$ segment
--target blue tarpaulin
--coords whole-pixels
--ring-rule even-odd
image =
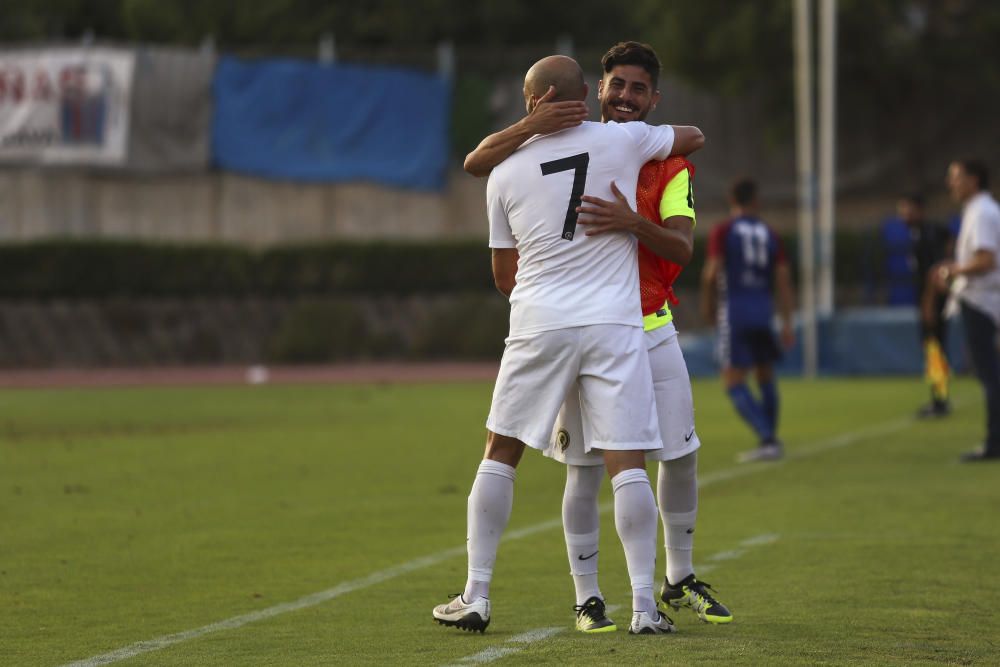
[[[844,309],[818,323],[819,348],[818,353],[819,372],[824,375],[849,376],[878,375],[921,375],[924,369],[924,356],[919,334],[920,330],[917,308],[880,307]],[[714,332],[707,334],[685,334],[680,337],[680,344],[691,376],[718,375],[719,367],[716,352],[717,339]],[[953,371],[962,372],[969,368],[964,349],[964,338],[960,318],[949,319],[946,352]],[[801,325],[797,324],[795,345],[775,367],[782,374],[801,374],[803,365],[801,342],[802,336]]]
[[[244,61],[226,56],[219,61],[214,81],[213,158],[218,167],[273,178],[312,181],[346,181],[367,180],[389,185],[421,189],[443,189],[449,152],[448,135],[451,90],[448,82],[439,76],[402,69],[349,65],[324,65],[290,60]]]

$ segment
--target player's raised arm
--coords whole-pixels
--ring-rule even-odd
[[[674,132],[674,143],[671,151],[671,155],[678,156],[687,156],[703,147],[705,142],[705,138],[701,130],[695,126],[677,126],[673,126]]]
[[[652,125],[639,121],[622,123],[617,125],[628,137],[635,147],[636,154],[644,162],[650,160],[665,160],[671,156],[680,155],[685,155],[698,149],[705,144],[705,137],[698,127],[690,126]]]
[[[585,102],[576,100],[551,102],[556,93],[555,88],[550,86],[548,90],[538,101],[528,115],[507,128],[489,136],[467,155],[464,162],[464,170],[473,176],[482,177],[489,175],[492,169],[509,156],[528,139],[537,134],[548,134],[580,125],[587,117],[588,111]]]

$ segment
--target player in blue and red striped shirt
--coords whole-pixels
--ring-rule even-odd
[[[702,275],[702,314],[706,321],[716,323],[718,329],[719,357],[726,391],[738,413],[751,427],[759,438],[759,447],[741,456],[741,461],[776,460],[784,454],[777,432],[779,397],[772,364],[781,358],[781,347],[773,332],[774,296],[776,292],[781,322],[781,345],[788,349],[794,342],[792,323],[792,290],[789,265],[780,238],[758,215],[757,185],[751,180],[743,179],[733,185],[730,192],[731,217],[715,226],[710,233],[707,256]],[[756,398],[747,385],[747,373],[753,368],[761,396]]]

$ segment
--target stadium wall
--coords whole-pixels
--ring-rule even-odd
[[[151,175],[71,169],[10,168],[0,170],[0,241],[25,241],[52,238],[101,238],[196,242],[221,241],[260,246],[282,243],[331,239],[420,239],[486,237],[485,182],[455,172],[444,194],[380,186],[371,183],[307,184],[272,180],[219,171]]]
[[[41,240],[59,238],[233,243],[259,247],[306,241],[480,239],[485,243],[488,233],[485,203],[486,180],[470,177],[456,165],[451,168],[443,193],[388,187],[368,182],[336,183],[302,183],[274,180],[215,170],[150,174],[136,171],[27,167],[0,167],[0,242]],[[838,229],[855,231],[869,229],[872,235],[893,204],[890,197],[844,197],[838,201]],[[699,198],[696,237],[706,237],[712,223],[727,216],[723,200],[706,197]],[[770,202],[764,205],[767,221],[783,232],[796,230],[796,208],[788,203]]]

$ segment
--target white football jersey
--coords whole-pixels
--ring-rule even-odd
[[[519,256],[515,287],[511,295],[510,336],[595,324],[621,324],[642,326],[636,239],[630,233],[614,232],[587,237],[584,227],[577,228],[577,207],[583,194],[614,201],[611,185],[613,180],[634,210],[638,175],[642,166],[651,159],[665,159],[673,148],[674,134],[672,126],[651,126],[641,122],[613,123],[586,122],[575,128],[530,139],[490,173],[487,196],[491,248],[517,248]]]

